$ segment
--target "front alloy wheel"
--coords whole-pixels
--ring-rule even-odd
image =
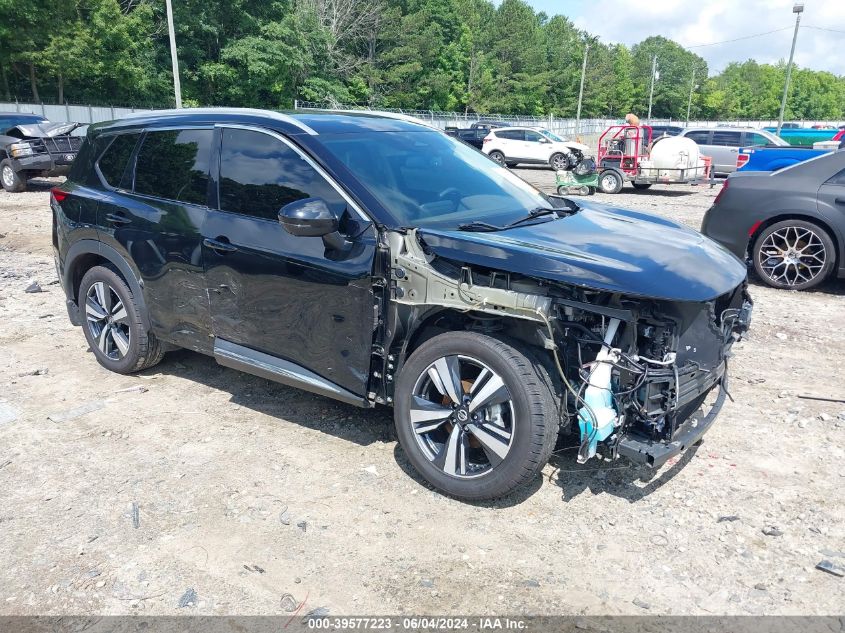
[[[797,290],[809,289],[821,283],[829,274],[834,264],[835,257],[833,244],[827,233],[815,224],[797,220],[788,220],[768,227],[759,237],[755,245],[754,260],[755,269],[765,283],[773,287]]]
[[[500,464],[506,459],[512,445],[516,421],[511,395],[502,378],[482,362],[466,356],[455,355],[442,357],[431,363],[414,385],[410,417],[417,443],[425,456],[434,466],[448,475],[461,478],[471,478],[483,475]]]
[[[413,467],[435,487],[450,495],[467,500],[489,499],[503,496],[534,478],[549,458],[558,432],[559,416],[551,380],[544,367],[528,349],[519,348],[514,344],[474,332],[456,331],[438,335],[421,344],[403,366],[395,390],[394,416],[399,441]]]

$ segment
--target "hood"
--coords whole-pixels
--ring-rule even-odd
[[[740,260],[721,246],[697,232],[665,219],[638,212],[591,203],[573,215],[496,232],[472,232],[420,229],[419,233],[428,247],[437,255],[453,260],[599,290],[673,301],[709,301],[735,288],[746,278],[746,267]]]
[[[575,141],[564,141],[556,144],[562,145],[570,149],[579,150],[582,154],[586,154],[590,152],[591,148],[585,144],[579,143]]]
[[[46,122],[37,124],[18,125],[8,131],[17,130],[22,136],[22,138],[47,138],[67,134],[84,124],[80,123],[53,123]]]

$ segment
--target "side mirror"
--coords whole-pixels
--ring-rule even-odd
[[[354,244],[339,232],[339,220],[331,211],[323,200],[319,198],[306,198],[289,203],[281,208],[278,215],[279,221],[288,233],[295,236],[306,237],[322,237],[326,248],[346,253]]]
[[[338,231],[338,220],[321,198],[305,198],[290,203],[282,207],[278,215],[279,221],[288,233],[295,236],[310,237],[322,237]]]

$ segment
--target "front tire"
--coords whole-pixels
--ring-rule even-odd
[[[411,464],[427,481],[446,494],[466,500],[496,499],[531,481],[548,461],[558,435],[559,419],[550,378],[543,366],[509,343],[473,332],[449,332],[429,339],[412,354],[402,369],[395,392],[394,415],[398,438]]]
[[[623,184],[623,180],[620,174],[614,170],[609,169],[602,172],[599,177],[599,187],[602,192],[608,194],[617,194],[622,190]]]
[[[565,170],[569,168],[570,164],[569,158],[565,154],[561,153],[555,153],[550,157],[549,162],[550,165],[553,170],[558,171]]]
[[[24,173],[22,178],[14,169],[10,159],[5,159],[0,162],[0,182],[5,190],[12,193],[22,192],[26,190],[27,186],[27,180]]]
[[[91,350],[102,366],[117,373],[127,374],[139,371],[157,364],[164,355],[163,349],[154,335],[146,330],[141,319],[141,310],[130,288],[114,269],[96,265],[84,275],[79,288],[79,308],[83,323],[83,329]]]
[[[834,267],[836,257],[833,241],[825,230],[813,223],[800,220],[786,220],[767,227],[756,239],[753,248],[753,260],[755,271],[765,284],[775,288],[797,290],[808,290],[822,283],[830,274]]]

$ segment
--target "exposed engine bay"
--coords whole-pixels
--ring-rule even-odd
[[[430,328],[454,329],[461,327],[519,340],[531,347],[553,380],[560,400],[560,424],[562,433],[579,433],[578,462],[583,462],[599,454],[610,459],[621,456],[656,467],[696,441],[712,423],[727,393],[726,369],[731,347],[749,327],[752,305],[744,283],[723,295],[707,302],[673,301],[626,296],[620,293],[601,291],[465,264],[428,253],[424,240],[413,230],[387,233],[390,256],[389,302],[394,312],[385,331],[385,346],[401,355],[411,342],[408,336],[425,320]],[[703,417],[697,415],[710,393],[719,393],[711,412]],[[390,363],[385,372],[388,377],[393,367]]]

